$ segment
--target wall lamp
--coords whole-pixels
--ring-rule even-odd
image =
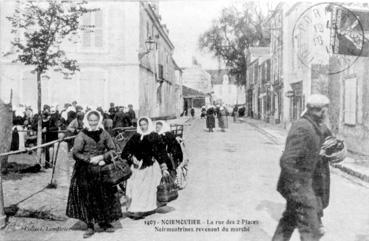
[[[144,52],[140,52],[138,55],[139,59],[142,59],[144,56],[152,51],[157,48],[157,42],[155,40],[154,41],[150,35],[146,41],[145,40],[145,45],[146,51]]]

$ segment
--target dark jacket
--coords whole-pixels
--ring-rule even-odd
[[[131,126],[131,121],[129,116],[128,113],[125,113],[121,111],[120,111],[116,113],[114,119],[113,118],[114,127],[127,127]]]
[[[324,208],[328,206],[329,198],[329,167],[328,162],[320,157],[319,152],[325,137],[331,134],[326,125],[319,125],[307,115],[306,115],[293,124],[288,134],[284,151],[280,159],[281,171],[277,187],[277,189],[284,198],[305,204],[311,206]]]
[[[206,112],[206,127],[209,128],[215,128],[215,112],[214,108],[210,107]]]
[[[58,128],[59,130],[58,122],[58,118],[56,114],[52,114],[48,119],[44,119],[42,122],[42,128],[46,127],[46,133],[44,133],[44,142],[50,142],[58,139]]]
[[[130,109],[128,112],[129,117],[131,121],[135,120],[136,119],[136,115],[134,110]]]
[[[110,153],[114,150],[115,146],[111,137],[106,131],[101,129],[95,132],[90,132],[84,129],[75,138],[73,150],[73,157],[76,161],[75,163],[70,185],[66,212],[67,216],[81,220],[87,223],[95,222],[98,223],[110,223],[122,217],[121,205],[117,193],[117,187],[105,184],[102,180],[100,173],[101,166],[90,164],[90,158],[99,155],[103,155],[105,162],[110,163]]]
[[[159,164],[166,163],[170,162],[169,158],[165,150],[165,146],[160,136],[156,133],[153,132],[144,136],[142,140],[140,134],[136,133],[132,136],[125,146],[121,155],[123,159],[127,159],[129,162],[129,164],[132,164],[132,160],[131,157],[134,156],[136,157],[138,161],[143,161],[141,168],[142,169],[146,167],[151,166],[156,159]]]
[[[183,155],[181,147],[173,133],[169,132],[167,132],[160,135],[162,139],[165,146],[166,151],[169,156],[171,160],[167,165],[169,170],[176,170],[176,168],[180,165],[183,160]]]

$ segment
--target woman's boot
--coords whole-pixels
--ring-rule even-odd
[[[83,235],[83,238],[88,238],[92,236],[95,232],[94,230],[94,226],[93,223],[89,223],[87,226],[87,230],[86,231]]]

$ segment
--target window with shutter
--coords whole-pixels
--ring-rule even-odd
[[[82,46],[87,48],[91,47],[91,34],[89,29],[87,28],[82,34]],[[91,13],[88,13],[83,16],[83,21],[82,21],[84,26],[90,26],[92,24],[91,21]]]
[[[159,64],[159,78],[158,76],[159,80],[163,80],[164,78],[163,74],[164,70],[163,69],[163,65],[161,64]]]
[[[82,47],[85,48],[96,48],[98,49],[103,47],[104,46],[103,35],[103,11],[100,9],[99,11],[93,12],[88,13],[83,16],[83,20],[82,21],[84,26],[93,26],[92,30],[88,28],[82,33]]]
[[[103,47],[103,23],[102,10],[95,12],[95,27],[94,32],[95,36],[95,43],[94,47],[99,48]]]
[[[344,122],[345,124],[354,125],[356,124],[356,120],[357,102],[356,104],[357,98],[357,82],[356,78],[352,78],[350,79],[346,79],[345,81],[344,96]]]

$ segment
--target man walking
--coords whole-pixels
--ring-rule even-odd
[[[329,99],[323,95],[312,95],[307,99],[306,108],[300,119],[293,124],[288,134],[284,151],[280,159],[281,172],[277,187],[278,192],[287,200],[286,208],[280,220],[272,240],[275,241],[289,241],[295,228],[299,230],[301,241],[318,241],[323,235],[321,220],[323,213],[323,209],[328,206],[329,198],[329,167],[328,160],[319,155],[322,144],[327,136],[332,134],[323,122],[326,117],[326,113],[329,103]]]

